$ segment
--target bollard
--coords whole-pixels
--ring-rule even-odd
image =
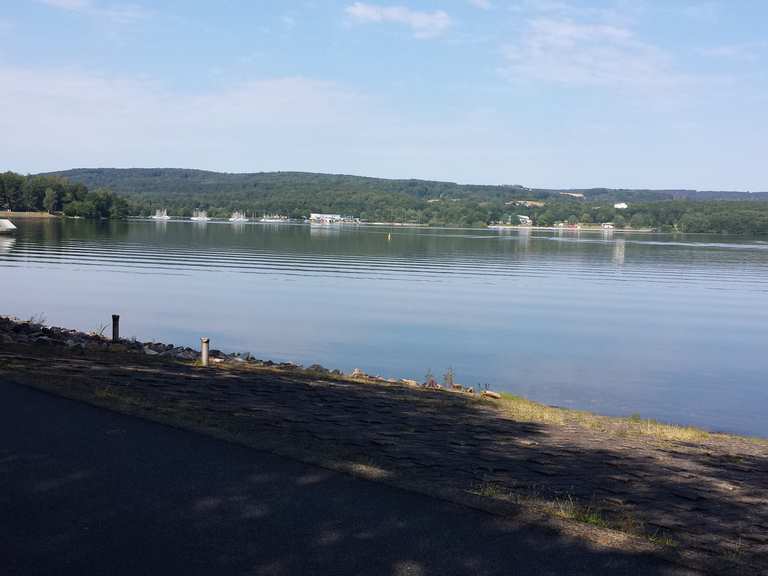
[[[203,367],[207,367],[209,362],[209,338],[201,338],[201,363]]]
[[[119,342],[120,337],[119,336],[119,324],[120,316],[116,314],[112,314],[112,342]]]

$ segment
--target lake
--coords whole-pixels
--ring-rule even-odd
[[[258,358],[285,361],[422,380],[429,369],[439,378],[451,366],[459,383],[512,392],[544,403],[624,416],[632,414],[723,431],[768,436],[768,243],[749,239],[686,235],[356,227],[136,221],[111,223],[70,220],[17,221],[18,234],[0,238],[1,314],[26,318],[43,315],[47,323],[90,331],[109,324],[111,313],[120,313],[122,335],[199,347],[199,337],[210,336],[213,348],[251,353]]]

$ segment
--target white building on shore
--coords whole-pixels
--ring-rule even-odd
[[[344,221],[343,217],[339,214],[310,213],[309,223],[330,224],[340,223]]]

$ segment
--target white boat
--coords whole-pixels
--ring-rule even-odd
[[[155,216],[150,217],[154,220],[170,220],[171,217],[167,214],[167,209],[162,209],[164,210],[156,210]]]
[[[190,219],[191,221],[200,222],[206,222],[212,220],[208,216],[206,211],[195,210],[192,217]]]
[[[6,219],[0,219],[0,233],[8,234],[14,232],[17,228],[10,220]]]
[[[321,225],[338,224],[359,224],[361,219],[350,216],[344,216],[340,214],[311,213],[309,219],[304,221],[313,224]]]
[[[229,219],[229,222],[237,223],[242,222],[247,222],[248,218],[244,212],[236,211],[235,211]]]
[[[17,228],[10,220],[6,219],[0,219],[0,233],[9,233],[14,232]]]
[[[288,216],[278,215],[270,215],[264,214],[259,220],[259,222],[266,223],[284,223],[289,221]]]
[[[341,224],[343,221],[343,217],[339,214],[311,213],[308,222],[312,224],[326,225],[333,224]]]

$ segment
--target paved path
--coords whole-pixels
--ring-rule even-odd
[[[4,574],[296,574],[402,574],[425,575],[470,574],[644,574],[691,574],[648,556],[592,548],[549,529],[521,528],[514,523],[463,507],[186,432],[109,412],[12,384],[0,383],[0,562]]]

